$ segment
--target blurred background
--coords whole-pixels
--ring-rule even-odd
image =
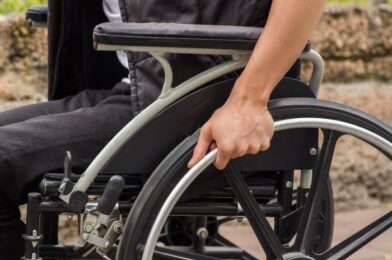
[[[392,0],[328,0],[328,4],[321,20],[311,39],[313,46],[324,58],[326,67],[324,81],[319,98],[346,104],[367,112],[392,125]],[[0,111],[22,105],[46,100],[47,63],[46,29],[31,29],[26,25],[24,12],[29,6],[45,4],[46,0],[0,0]],[[350,234],[350,223],[365,224],[376,216],[392,209],[392,165],[388,160],[377,152],[369,149],[361,143],[350,139],[345,139],[339,144],[338,157],[334,162],[332,169],[332,176],[335,200],[335,209],[338,213],[335,230],[336,236],[342,238]],[[352,259],[392,259],[392,249],[388,248],[392,243],[392,230],[361,255],[357,255]],[[309,74],[309,64],[303,64],[305,81]],[[63,232],[65,237],[70,232],[65,228]]]

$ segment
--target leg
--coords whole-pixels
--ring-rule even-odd
[[[0,113],[0,127],[11,124],[25,121],[32,118],[45,115],[56,114],[62,113],[69,112],[82,108],[92,107],[98,104],[107,98],[114,95],[125,94],[129,94],[129,85],[124,83],[118,83],[113,89],[107,90],[99,90],[89,89],[81,92],[73,96],[69,96],[59,100],[56,100],[29,105],[13,109],[6,111]]]
[[[4,195],[0,203],[0,241],[10,241],[0,243],[0,259],[17,259],[18,256],[8,256],[11,243],[16,248],[22,247],[22,250],[12,250],[12,252],[23,254],[23,242],[20,238],[24,228],[22,223],[19,219],[18,205],[24,203],[28,192],[35,190],[43,173],[62,168],[64,153],[68,150],[73,153],[75,167],[80,169],[85,168],[98,152],[117,131],[130,120],[132,113],[129,95],[112,95],[93,107],[84,107],[71,112],[48,115],[43,115],[20,122],[0,127],[0,176],[0,192]]]
[[[5,259],[14,260],[18,259],[22,256],[24,249],[24,242],[22,236],[24,232],[25,227],[24,223],[20,219],[20,214],[18,206],[10,204],[3,194],[0,194],[0,259]]]

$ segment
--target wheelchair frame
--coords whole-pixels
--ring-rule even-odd
[[[96,43],[96,50],[115,51],[121,50],[146,52],[153,56],[162,66],[165,77],[163,88],[159,98],[131,121],[111,140],[88,167],[74,186],[59,196],[62,201],[46,203],[40,201],[41,195],[36,193],[29,194],[27,230],[24,238],[32,243],[26,243],[26,255],[34,257],[38,241],[42,239],[36,228],[40,225],[39,215],[41,211],[55,213],[62,212],[72,212],[79,213],[86,209],[87,213],[96,207],[96,204],[87,203],[87,190],[113,156],[124,144],[157,115],[179,99],[186,96],[203,85],[233,71],[243,68],[246,64],[251,52],[247,50],[161,47],[148,46],[144,47],[138,46],[116,45]],[[279,120],[275,122],[275,131],[277,132],[294,128],[321,128],[330,129],[326,136],[335,143],[340,136],[340,132],[350,134],[364,140],[390,155],[392,154],[392,147],[389,141],[378,134],[354,124],[332,119],[305,117],[299,118]],[[142,260],[148,260],[152,258],[158,237],[167,218],[184,191],[202,171],[214,161],[217,151],[215,150],[210,153],[181,179],[165,200],[153,224],[143,251]],[[172,87],[173,75],[172,68],[164,56],[169,53],[194,54],[215,54],[232,56],[231,60],[209,69],[193,77],[176,87]],[[365,244],[392,225],[391,211],[385,215],[327,252],[320,255],[329,259],[339,259],[352,253],[352,249],[341,248],[351,244],[355,249]],[[309,85],[314,94],[318,92],[323,74],[324,64],[321,56],[308,45],[299,59],[310,61],[314,65]],[[312,182],[321,183],[328,179],[328,173],[324,171],[312,181],[312,170],[302,170],[299,188],[306,190],[313,188]],[[241,177],[237,178],[232,164],[229,164],[226,176],[228,183],[241,182]],[[305,213],[316,214],[321,206],[313,204],[318,200],[314,200],[306,204]],[[273,241],[272,245],[266,245],[277,255],[283,250],[272,237],[268,237],[268,232],[264,232],[269,240]],[[306,255],[289,252],[284,255],[284,259],[297,259]],[[102,248],[109,248],[105,241],[93,240],[94,244]],[[242,186],[237,190],[233,189],[235,196],[239,193],[246,194],[251,193]],[[110,214],[101,214],[94,221],[103,222]],[[245,213],[253,205],[240,201]],[[264,221],[264,228],[254,231],[258,234],[271,228]],[[303,243],[309,244],[313,235],[301,234],[301,236],[308,236]],[[116,222],[117,226],[111,226],[108,232],[122,227],[121,223]],[[66,254],[73,248],[63,249],[54,247],[49,250],[62,250]],[[311,226],[312,220],[302,224],[302,217],[300,225]],[[117,202],[119,194],[114,191],[114,202]],[[96,250],[99,255],[106,259],[107,257],[103,252]],[[320,192],[315,191],[315,196],[321,197]],[[67,185],[66,176],[62,184]],[[69,172],[68,161],[65,168]],[[119,212],[119,204],[114,211]],[[261,212],[261,218],[265,217],[265,213]],[[48,224],[54,226],[56,222]],[[118,182],[117,186],[124,185]],[[232,177],[228,177],[230,172]]]
[[[114,51],[118,50],[135,51],[142,51],[147,52],[159,61],[164,70],[165,79],[161,94],[158,99],[139,114],[124,127],[104,148],[96,157],[82,175],[69,194],[60,196],[60,198],[68,204],[73,193],[78,192],[85,192],[99,173],[112,157],[114,153],[120,149],[122,145],[156,115],[178,99],[190,93],[201,86],[211,81],[236,70],[243,68],[246,64],[250,54],[249,51],[228,50],[220,49],[222,50],[186,49],[162,48],[158,53],[155,47],[139,47],[102,45],[98,44],[97,50]],[[193,77],[172,89],[172,82],[173,76],[171,66],[164,56],[167,53],[207,54],[216,53],[223,55],[231,55],[234,59],[209,69]],[[324,63],[320,55],[315,50],[306,50],[299,59],[310,61],[313,65],[313,69],[309,85],[312,91],[317,94],[320,86],[324,71]],[[305,170],[304,175],[301,181],[303,188],[309,188],[311,181],[311,172]]]

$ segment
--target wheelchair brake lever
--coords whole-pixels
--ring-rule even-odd
[[[111,214],[115,206],[119,199],[123,189],[125,185],[125,181],[124,180],[121,176],[117,175],[115,175],[110,178],[100,199],[97,206],[97,211],[101,214],[108,216]]]
[[[71,193],[73,189],[75,184],[71,181],[72,167],[72,157],[71,153],[67,150],[66,155],[64,161],[64,176],[58,190],[60,194],[60,197]],[[81,212],[84,210],[85,206],[88,201],[88,195],[83,192],[78,191],[80,192],[74,192],[70,197],[68,204],[69,209],[74,211],[77,212]]]
[[[69,194],[72,190],[74,186],[74,183],[70,180],[71,176],[72,168],[72,156],[70,152],[68,151],[67,150],[66,155],[64,161],[64,177],[60,186],[58,190],[59,190],[60,194],[65,195]]]
[[[115,208],[125,185],[125,181],[121,176],[115,175],[110,178],[100,199],[96,206],[91,208],[87,207],[85,211],[86,214],[84,219],[83,219],[81,239],[79,242],[79,246],[84,246],[86,242],[95,245],[104,253],[113,246],[113,244],[122,233],[122,222],[117,220],[121,218],[118,208]],[[106,231],[104,237],[101,231]]]

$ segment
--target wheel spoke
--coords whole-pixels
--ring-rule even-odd
[[[188,252],[181,250],[176,250],[172,248],[164,247],[156,247],[154,251],[154,258],[152,259],[176,259],[180,260],[189,259],[212,260],[218,260],[219,258],[212,257],[192,252]]]
[[[233,247],[237,247],[237,245],[228,240],[224,237],[219,234],[217,234],[216,238],[213,238],[214,243],[215,243],[218,245],[228,247],[226,246]],[[243,259],[246,260],[256,260],[258,259],[245,250],[243,250]]]
[[[312,250],[313,238],[316,231],[316,227],[319,216],[325,188],[328,177],[331,164],[337,140],[338,140],[342,133],[328,130],[324,132],[324,140],[322,146],[314,172],[313,179],[309,195],[305,204],[299,224],[296,240],[294,246],[293,246],[295,250],[299,250],[306,254],[313,254]]]
[[[265,215],[261,210],[256,200],[251,193],[248,186],[245,181],[241,174],[231,162],[224,170],[225,177],[228,183],[231,187],[236,198],[239,202],[246,216],[250,223],[254,232],[265,252],[267,256],[276,258],[281,259],[283,254],[285,250],[282,245],[277,236],[268,222]]]
[[[378,236],[386,230],[392,226],[392,210],[382,217],[372,223],[351,236],[332,248],[320,255],[321,259],[344,259],[351,255],[351,254],[355,252]]]

